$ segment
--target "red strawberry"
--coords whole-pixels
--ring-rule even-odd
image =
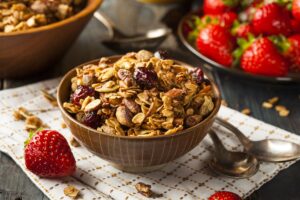
[[[279,5],[276,3],[270,3],[256,10],[256,11],[253,16],[252,22],[254,30],[257,34],[274,35],[281,34],[285,35],[289,35],[292,31],[292,29],[290,21],[291,20],[289,12],[283,7]]]
[[[211,196],[210,196],[208,200],[242,200],[241,197],[240,197],[236,194],[231,192],[225,191],[220,191],[218,192],[217,192]]]
[[[69,145],[67,141],[59,132],[52,130],[43,130],[37,132],[28,142],[25,148],[25,152],[24,154],[26,167],[32,172],[37,175],[41,177],[62,177],[71,175],[75,171],[76,167],[76,162],[72,153]]]
[[[241,24],[234,28],[233,31],[233,35],[237,37],[246,38],[247,38],[249,34],[253,34],[253,32],[254,32],[252,27],[251,24],[245,23],[246,24]]]
[[[299,33],[300,33],[300,21],[299,21],[296,19],[292,19],[291,22],[292,29],[294,34]]]
[[[231,66],[232,62],[233,62],[233,58],[231,54],[234,47],[233,43],[233,39],[228,30],[225,28],[219,25],[213,25],[211,24],[201,30],[198,36],[196,43],[196,45],[198,49],[201,53],[214,61],[226,66]]]
[[[284,53],[291,63],[290,68],[293,71],[300,71],[300,34],[295,35],[291,36],[288,38],[289,46],[288,50]]]
[[[237,14],[233,12],[227,12],[223,14],[222,13],[219,17],[221,27],[222,26],[226,28],[231,28],[233,24],[237,19]]]
[[[231,10],[236,7],[239,2],[238,0],[204,0],[203,9],[205,14],[221,14]]]
[[[292,5],[292,13],[294,17],[295,18],[300,21],[300,0],[293,0]]]
[[[281,55],[276,47],[269,38],[259,38],[254,41],[243,53],[240,61],[240,65],[243,70],[250,73],[263,75],[270,76],[285,76],[288,71],[288,64],[285,58]]]

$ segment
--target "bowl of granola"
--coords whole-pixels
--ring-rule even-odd
[[[160,52],[152,53],[144,49],[136,53],[132,52],[121,56],[115,56],[94,60],[83,64],[69,71],[63,78],[58,88],[58,103],[64,120],[77,140],[90,151],[109,162],[118,169],[131,172],[144,172],[154,170],[190,151],[204,138],[212,124],[221,104],[220,93],[215,84],[206,78],[200,68],[193,68],[187,64],[176,60],[165,58],[164,54]]]
[[[29,75],[55,63],[58,59],[62,57],[67,50],[83,29],[92,16],[93,12],[97,9],[103,0],[56,0],[52,1],[44,0],[5,0],[0,2],[0,77],[19,77]]]

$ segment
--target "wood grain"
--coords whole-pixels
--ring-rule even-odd
[[[237,77],[233,77],[223,73],[214,73],[212,74],[220,87],[223,98],[228,102],[229,106],[235,109],[240,110],[244,108],[250,108],[253,117],[300,135],[300,86],[295,84],[289,85],[271,85],[267,83],[260,83],[255,81],[243,80]],[[0,81],[0,87],[9,88],[20,86],[29,83],[53,77],[62,75],[74,66],[86,61],[104,56],[118,54],[100,43],[107,35],[103,26],[93,19],[88,25],[81,35],[61,61],[50,69],[34,76],[25,78],[21,80],[4,80],[2,85]],[[118,26],[127,33],[133,33],[137,31],[141,31],[162,25],[160,20],[169,8],[165,6],[151,6],[139,5],[133,0],[110,0],[103,3],[102,10],[108,15],[112,17]],[[47,199],[31,182],[15,163],[5,154],[0,153],[0,200],[13,200],[19,197],[23,199]],[[300,191],[297,186],[300,185],[300,161],[282,172],[255,192],[249,199],[254,200],[264,200],[268,199],[277,200],[297,200],[300,196]],[[168,50],[173,57],[196,66],[201,66],[201,62],[184,48],[178,41],[176,37],[172,36],[167,39],[160,47]],[[275,96],[280,96],[280,104],[284,105],[291,110],[290,116],[283,118],[278,116],[274,110],[266,110],[261,107],[261,103],[265,100]],[[178,12],[172,7],[173,12],[172,16],[177,16]],[[130,13],[125,11],[130,6]],[[174,24],[172,20],[167,22]],[[135,17],[137,16],[147,16],[145,17]],[[133,18],[137,21],[132,22]],[[13,172],[13,176],[9,172]],[[116,5],[118,3],[123,5]]]

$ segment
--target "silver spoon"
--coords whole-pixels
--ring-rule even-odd
[[[129,36],[125,34],[118,30],[114,24],[109,18],[99,11],[98,11],[94,13],[94,18],[95,18],[99,21],[107,28],[109,36],[108,40],[103,41],[103,43],[111,48],[115,49],[138,50],[136,49],[147,48],[156,48],[172,31],[168,28],[160,28],[152,30],[150,30],[143,34],[137,34]]]
[[[243,152],[236,152],[228,151],[223,145],[216,133],[212,130],[210,130],[209,133],[215,147],[215,152],[214,156],[212,160],[209,164],[210,168],[214,170],[214,171],[223,175],[235,178],[245,178],[249,177],[253,175],[258,171],[259,167],[259,163],[257,159],[255,157]]]
[[[300,158],[300,145],[295,143],[283,140],[277,139],[267,139],[256,141],[252,141],[245,136],[241,131],[234,126],[228,122],[222,119],[217,117],[216,122],[228,129],[233,133],[235,134],[242,144],[247,152],[248,153],[263,161],[276,162],[288,161]]]

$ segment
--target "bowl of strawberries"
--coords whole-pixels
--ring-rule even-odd
[[[178,27],[178,35],[183,44],[194,54],[202,60],[206,64],[204,66],[210,70],[222,70],[236,75],[263,80],[279,82],[300,82],[300,0],[245,0],[241,1],[235,0],[204,0],[203,5],[196,11],[187,14],[181,21]]]

